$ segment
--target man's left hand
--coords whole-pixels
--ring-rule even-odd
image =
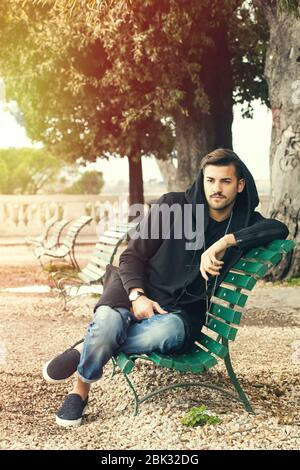
[[[208,280],[208,273],[214,276],[219,276],[220,270],[225,262],[221,261],[225,253],[227,248],[236,244],[235,236],[231,234],[223,237],[212,245],[202,254],[201,258],[200,267],[200,271],[204,279]]]

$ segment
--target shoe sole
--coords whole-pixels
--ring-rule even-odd
[[[82,417],[76,420],[65,420],[61,418],[59,418],[56,414],[56,423],[58,426],[65,427],[76,427],[81,425],[82,421]],[[82,413],[84,413],[87,407],[87,404],[84,408]]]
[[[50,377],[47,372],[47,368],[51,361],[51,360],[44,365],[42,371],[42,375],[45,381],[51,384],[57,384],[66,382],[73,374],[72,374],[68,377],[64,379],[61,379],[57,380]]]

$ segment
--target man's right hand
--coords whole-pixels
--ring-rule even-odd
[[[154,310],[160,314],[164,314],[168,313],[168,312],[162,309],[160,305],[156,302],[151,300],[145,296],[141,296],[132,302],[132,309],[134,316],[138,319],[136,320],[141,320],[149,318],[153,316],[154,314]]]

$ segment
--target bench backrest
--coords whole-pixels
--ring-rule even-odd
[[[59,244],[60,237],[64,228],[69,224],[69,221],[65,219],[63,219],[56,222],[54,228],[50,237],[46,239],[47,246],[53,247]]]
[[[59,221],[59,219],[55,218],[51,218],[53,219],[50,219],[46,222],[44,230],[42,235],[41,238],[43,242],[48,239],[51,230]]]
[[[237,327],[240,323],[242,318],[242,309],[245,305],[248,297],[247,293],[241,292],[244,290],[251,291],[255,285],[258,279],[262,279],[269,270],[280,262],[283,254],[291,251],[294,247],[294,242],[291,240],[276,240],[263,247],[255,248],[247,252],[232,268],[227,274],[214,296],[208,313],[206,326],[208,333],[202,333],[200,343],[207,351],[216,355],[221,358],[225,357],[228,351],[226,347],[226,340],[234,341],[238,331]],[[213,331],[215,337],[211,336]]]
[[[107,264],[113,263],[114,258],[119,247],[127,238],[129,233],[136,228],[137,223],[129,223],[125,224],[118,224],[112,228],[104,232],[102,236],[100,236],[96,245],[95,250],[89,262],[82,270],[79,274],[79,277],[86,282],[93,282],[100,281],[104,275]]]
[[[89,216],[82,216],[72,223],[72,224],[68,230],[61,243],[71,249],[74,247],[76,239],[80,231],[88,224],[93,220],[93,218]]]

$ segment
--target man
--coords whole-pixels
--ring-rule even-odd
[[[107,270],[103,294],[95,307],[93,319],[89,326],[83,343],[75,345],[45,365],[43,371],[44,379],[53,383],[64,381],[77,370],[77,378],[72,391],[56,414],[56,423],[62,426],[72,426],[81,424],[83,410],[86,405],[91,384],[101,378],[104,366],[112,356],[121,351],[128,354],[138,354],[156,351],[164,354],[179,353],[188,349],[198,337],[205,320],[207,308],[207,298],[211,296],[230,268],[240,257],[244,251],[256,246],[266,244],[274,239],[286,238],[288,230],[284,224],[276,220],[263,218],[255,209],[259,202],[254,180],[246,166],[233,151],[226,149],[217,149],[203,158],[200,170],[195,183],[185,192],[174,192],[163,195],[140,224],[139,234],[130,240],[127,248],[120,257],[120,269],[110,266]],[[178,209],[165,231],[166,223],[162,208]],[[197,241],[191,245],[191,229]],[[183,229],[190,225],[188,233]],[[202,217],[198,207],[203,208]],[[187,206],[191,211],[185,211]]]

